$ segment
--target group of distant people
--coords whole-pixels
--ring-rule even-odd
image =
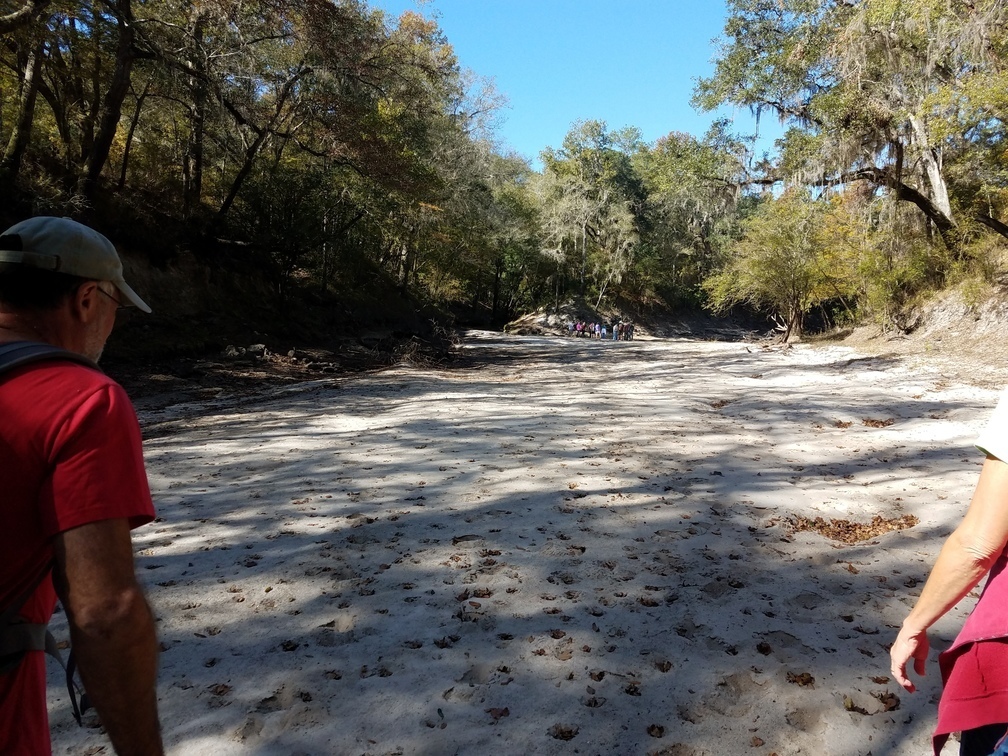
[[[590,338],[602,340],[633,340],[634,334],[634,323],[628,322],[616,321],[609,325],[599,322],[586,322],[579,320],[573,320],[568,325],[569,335],[578,338]]]

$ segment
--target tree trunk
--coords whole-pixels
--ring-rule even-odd
[[[218,212],[218,219],[222,220],[226,216],[235,200],[244,182],[251,173],[255,160],[268,140],[273,134],[273,130],[283,113],[286,102],[296,84],[311,69],[301,68],[285,83],[278,97],[273,115],[265,126],[260,128],[252,127],[258,136],[246,150],[244,161],[235,178],[229,191]],[[251,126],[233,107],[227,108],[244,123]]]
[[[504,266],[502,258],[498,258],[495,262],[495,273],[492,291],[492,297],[491,320],[492,324],[496,326],[499,321],[500,287]]]
[[[71,157],[72,141],[68,115],[64,103],[58,98],[56,94],[44,81],[38,81],[38,90],[48,105],[53,117],[63,150],[62,157],[65,166],[70,167],[72,163]],[[50,57],[58,57],[58,53],[52,53]]]
[[[81,61],[75,54],[70,57],[78,74],[80,89],[80,96],[77,102],[81,109],[81,116],[77,124],[79,136],[78,150],[75,156],[78,183],[81,191],[85,190],[87,175],[87,168],[93,155],[98,124],[102,110],[102,72],[109,57],[102,45],[101,36],[97,29],[102,22],[97,7],[92,7],[93,15],[90,22],[94,31],[88,38],[93,48],[91,53],[93,64],[88,72]],[[89,81],[85,80],[84,73],[90,73]]]
[[[254,141],[246,150],[245,158],[218,212],[218,218],[222,219],[227,215],[237,196],[244,182],[251,173],[255,160],[264,144],[270,135],[267,130],[262,130]]]
[[[582,250],[580,277],[580,295],[583,297],[586,291],[586,268],[587,248],[586,244],[587,234],[587,223],[582,223],[581,252]]]
[[[909,119],[920,149],[923,166],[932,190],[932,199],[935,207],[955,226],[946,184],[943,177],[939,151],[930,147],[924,125],[916,116],[910,115]]]
[[[133,17],[130,0],[119,0],[117,16],[119,35],[115,67],[108,90],[105,95],[99,127],[88,159],[83,190],[86,196],[92,196],[102,170],[108,159],[121,116],[123,102],[130,89],[131,74],[135,56],[133,48],[135,35]]]
[[[803,319],[804,313],[800,304],[792,303],[789,308],[787,327],[783,340],[784,344],[793,341],[800,341],[803,335]]]
[[[183,196],[183,210],[184,216],[188,217],[199,204],[202,196],[202,185],[204,161],[204,152],[203,148],[205,124],[205,104],[206,92],[204,87],[198,87],[194,93],[195,99],[190,115],[191,119],[188,146],[184,163],[184,174],[185,178]]]
[[[149,91],[150,85],[150,80],[145,85],[144,89],[137,98],[133,116],[132,116],[129,129],[126,137],[119,181],[117,187],[117,192],[122,192],[125,186],[129,159],[133,137],[138,123],[142,108],[143,103]]]
[[[189,217],[201,200],[204,157],[203,145],[205,128],[207,91],[205,57],[203,39],[206,16],[201,10],[193,21],[191,34],[193,49],[189,64],[195,73],[190,75],[188,84],[192,102],[189,112],[190,127],[188,141],[183,163],[183,212],[185,217]]]
[[[601,288],[595,307],[596,311],[598,309],[605,294],[607,288],[609,284],[612,280],[614,276],[614,272],[611,270],[609,274],[606,278]]]
[[[322,221],[322,236],[323,240],[321,246],[321,275],[320,277],[321,291],[324,295],[328,292],[330,283],[332,263],[331,258],[333,254],[332,246],[329,235],[329,213],[328,211],[323,214]]]
[[[472,298],[470,304],[470,310],[474,318],[476,314],[483,291],[483,287],[481,282],[478,278],[473,284]]]
[[[38,90],[39,71],[43,52],[43,43],[40,39],[35,47],[30,51],[25,62],[19,96],[17,113],[7,146],[0,165],[0,181],[7,182],[13,181],[19,172],[24,154],[29,144]]]
[[[323,220],[323,236],[324,240],[322,248],[323,261],[322,272],[322,292],[328,292],[336,267],[335,261],[336,249],[333,240],[338,238],[347,237],[350,231],[364,216],[364,210],[360,210],[348,221],[332,232],[328,231],[330,222],[328,212]]]
[[[399,285],[400,293],[403,297],[407,297],[409,280],[412,264],[412,257],[410,253],[410,244],[403,242],[400,248],[399,264],[400,268],[400,280]]]

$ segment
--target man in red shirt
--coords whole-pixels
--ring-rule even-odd
[[[3,479],[0,575],[0,611],[17,601],[52,566],[51,578],[45,578],[19,612],[26,622],[47,624],[58,596],[67,615],[75,657],[88,695],[118,754],[163,754],[157,711],[156,686],[157,645],[153,617],[134,572],[130,529],[153,519],[154,513],[143,463],[140,432],[134,411],[123,389],[97,369],[59,359],[14,368],[0,377],[0,470]],[[36,217],[10,227],[0,238],[0,343],[37,342],[57,346],[97,361],[114,326],[117,308],[127,306],[151,310],[123,280],[121,262],[111,242],[96,231],[66,218]],[[0,753],[30,756],[51,753],[47,714],[44,655],[30,650],[13,670],[0,674]]]

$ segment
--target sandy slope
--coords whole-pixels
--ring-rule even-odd
[[[166,742],[172,754],[606,753],[723,754],[925,754],[938,683],[936,666],[918,694],[907,696],[889,681],[886,650],[943,537],[962,513],[982,461],[971,443],[998,396],[992,388],[950,383],[921,364],[827,348],[766,349],[752,344],[652,340],[618,343],[476,333],[465,344],[479,367],[455,372],[399,368],[367,376],[304,383],[254,403],[228,397],[143,415],[150,481],[161,518],[136,533],[139,572],[148,585],[162,640],[160,700]],[[917,516],[919,525],[851,546],[787,527],[794,516],[867,520]],[[77,730],[55,674],[49,697],[56,753],[96,753],[107,742],[96,728]],[[948,644],[968,608],[964,604],[936,627],[936,646]]]

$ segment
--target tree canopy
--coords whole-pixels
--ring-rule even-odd
[[[494,127],[505,98],[462,66],[437,22],[410,11],[395,19],[359,0],[256,0],[245,2],[23,0],[0,15],[0,184],[10,215],[45,212],[77,215],[128,232],[128,221],[176,231],[164,236],[229,266],[240,259],[266,276],[281,299],[376,285],[494,325],[531,309],[577,296],[596,309],[617,302],[666,307],[746,307],[780,319],[790,334],[802,331],[804,314],[817,307],[828,319],[870,317],[897,324],[900,305],[922,287],[936,286],[987,260],[993,239],[1008,237],[1008,9],[1002,0],[731,0],[712,75],[697,82],[693,103],[706,110],[729,105],[780,118],[788,129],[772,155],[754,156],[751,139],[718,120],[702,137],[673,130],[650,144],[635,127],[612,128],[600,120],[574,121],[562,144],[543,150],[541,171],[496,146]]]
[[[995,133],[1004,136],[1006,112],[990,94],[991,84],[1002,93],[1008,66],[1008,10],[1002,0],[937,2],[933,0],[834,2],[826,0],[729,0],[729,13],[714,75],[698,83],[694,102],[709,110],[728,103],[773,113],[792,127],[783,143],[785,158],[759,178],[818,186],[835,186],[862,179],[917,207],[951,252],[959,254],[970,223],[980,223],[1008,237],[1001,186],[988,168],[970,181],[956,167],[966,160],[974,165],[981,154],[998,163]]]

